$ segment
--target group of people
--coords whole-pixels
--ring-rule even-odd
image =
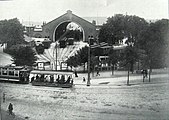
[[[23,82],[25,82],[29,80],[29,73],[20,72],[19,77],[20,75],[20,80]]]
[[[67,80],[66,80],[64,75],[61,75],[61,79],[59,75],[58,74],[58,79],[57,77],[56,82],[60,84],[64,84],[73,83],[73,78],[72,80],[70,76],[68,76]]]
[[[49,75],[45,76],[44,74],[40,75],[36,74],[38,75],[32,77],[31,80],[31,82],[35,81],[42,82],[52,82],[50,83],[54,82],[54,76],[53,75]]]
[[[38,73],[37,75],[32,77],[31,80],[31,82],[35,81],[40,82],[47,82],[54,83],[54,82],[62,84],[68,83],[72,83],[73,81],[71,77],[69,75],[66,81],[66,79],[64,75],[58,75],[57,79],[54,81],[54,75],[46,75],[46,76],[43,74],[39,76]]]
[[[147,69],[144,69],[142,70],[143,78],[148,78],[148,70]]]

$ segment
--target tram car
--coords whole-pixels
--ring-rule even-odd
[[[67,45],[67,41],[66,43],[67,38],[65,36],[63,39],[59,40],[60,48],[65,48]]]
[[[29,80],[30,70],[22,66],[4,66],[6,67],[0,66],[0,82],[4,81],[9,82],[14,82],[24,84],[28,84],[29,82]]]
[[[36,70],[32,70],[31,73],[30,73],[32,77],[31,78],[31,82],[33,86],[39,86],[54,87],[69,88],[73,87],[74,86],[73,81],[73,72],[66,72],[56,71],[52,71]]]

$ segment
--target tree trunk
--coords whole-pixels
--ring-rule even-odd
[[[151,79],[151,76],[152,68],[150,66],[149,75],[149,83]]]
[[[114,65],[113,63],[112,70],[112,75],[114,75]]]
[[[85,62],[84,65],[83,71],[85,72]]]
[[[151,65],[151,59],[149,62],[150,67],[149,65],[149,83],[151,79],[151,77],[152,68]]]
[[[92,68],[92,77],[94,77],[94,66],[92,66],[93,70]]]
[[[134,69],[134,64],[135,63],[131,62],[131,71],[133,75]]]
[[[138,60],[138,71],[140,68],[140,60]]]

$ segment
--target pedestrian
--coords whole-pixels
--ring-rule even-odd
[[[145,77],[148,78],[148,71],[149,70],[145,69]]]
[[[96,76],[100,76],[99,71],[99,67],[97,70]]]
[[[86,80],[84,76],[83,78],[83,82],[87,81]]]
[[[75,72],[75,77],[78,77],[77,72],[75,69],[74,74]]]
[[[13,112],[13,106],[11,102],[8,107],[9,113],[9,115],[12,115],[13,114],[12,110]]]
[[[143,69],[143,73],[142,71],[143,75],[143,78],[147,78],[148,76],[147,77],[148,74],[147,69]]]
[[[5,93],[3,93],[3,104],[5,101]]]

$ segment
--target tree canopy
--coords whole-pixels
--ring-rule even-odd
[[[122,40],[126,38],[126,43],[129,44],[131,43],[136,44],[139,36],[140,32],[146,28],[148,24],[144,19],[137,16],[135,16],[118,14],[114,16],[113,16],[110,18],[108,18],[106,24],[103,24],[103,26],[100,31],[99,38],[99,42],[106,42],[110,44],[118,44],[122,42]]]
[[[145,60],[144,64],[147,66],[155,68],[164,67],[165,67],[167,62],[166,62],[168,55],[169,57],[169,51],[168,53],[169,47],[169,39],[168,41],[169,35],[169,20],[165,19],[161,19],[163,20],[159,20],[154,23],[150,23],[149,27],[144,31],[142,33],[140,37],[139,44],[140,47],[146,51],[147,57]],[[150,62],[147,62],[148,61]]]
[[[23,34],[24,28],[17,18],[13,18],[15,19],[4,20],[0,21],[0,43],[2,44],[7,43],[7,48],[9,48],[13,45],[25,43]]]
[[[29,46],[21,45],[13,45],[9,50],[11,55],[12,55],[13,60],[14,64],[16,64],[18,66],[25,66],[23,65],[32,66],[34,64],[37,59],[35,55],[36,55],[35,51]]]

